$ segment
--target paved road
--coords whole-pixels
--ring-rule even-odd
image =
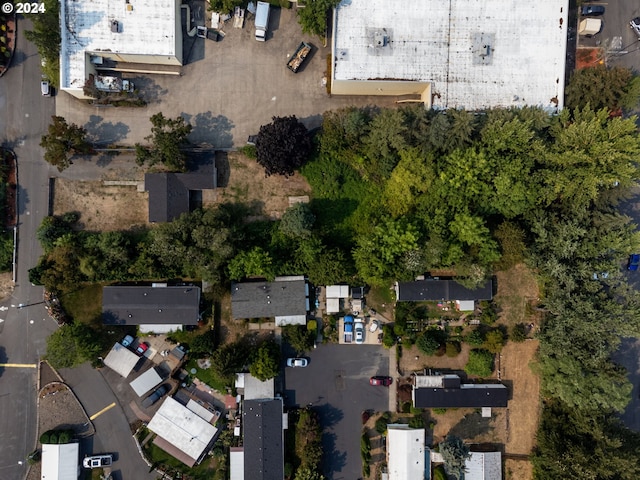
[[[35,231],[47,211],[47,201],[46,186],[49,168],[42,160],[42,151],[38,144],[51,116],[54,112],[54,100],[40,96],[40,61],[35,48],[24,40],[23,34],[24,28],[30,28],[30,22],[20,21],[18,31],[17,49],[12,66],[0,80],[0,141],[14,150],[18,158],[19,203],[18,256],[17,282],[13,296],[1,305],[10,309],[0,314],[0,363],[34,364],[44,352],[46,337],[55,329],[55,323],[47,317],[42,304],[42,289],[29,284],[27,270],[36,264],[41,251],[35,237]],[[35,398],[36,370],[32,368],[0,368],[0,474],[0,478],[10,480],[23,478],[26,473],[25,457],[35,446],[36,418]],[[20,309],[10,307],[21,303],[35,305]]]
[[[355,480],[361,478],[360,440],[362,429],[361,413],[365,410],[386,411],[389,405],[389,390],[384,387],[373,387],[369,385],[369,378],[374,375],[387,375],[389,370],[389,351],[380,346],[327,344],[320,346],[309,354],[309,366],[305,368],[285,368],[285,393],[287,406],[312,404],[319,411],[325,431],[323,437],[325,476],[334,480]],[[291,354],[285,350],[285,355]]]

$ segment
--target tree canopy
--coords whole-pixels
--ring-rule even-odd
[[[631,110],[637,107],[640,101],[640,77],[636,75],[629,69],[622,67],[610,67],[603,65],[593,67],[573,70],[566,92],[566,104],[570,109],[583,108],[588,105],[597,110],[605,108],[611,111],[615,111],[621,108]]]
[[[458,480],[463,478],[463,474],[465,470],[466,459],[470,458],[470,450],[468,446],[464,444],[462,439],[453,435],[448,435],[439,445],[439,451],[443,458],[445,471],[448,475]]]
[[[298,9],[299,22],[304,33],[312,34],[320,36],[325,34],[327,27],[327,21],[329,12],[339,4],[341,0],[304,0],[304,8]]]
[[[294,116],[286,117],[272,117],[272,123],[261,126],[256,141],[256,148],[257,162],[264,167],[267,176],[275,174],[290,176],[308,160],[311,150],[311,139],[305,126]]]
[[[254,377],[262,381],[268,380],[277,376],[280,370],[280,348],[278,344],[273,341],[266,341],[253,353],[251,364],[249,370]]]
[[[87,134],[86,130],[82,127],[72,124],[68,124],[64,118],[59,116],[52,116],[52,122],[48,128],[48,133],[42,136],[40,146],[45,149],[44,160],[54,166],[61,172],[72,164],[71,157],[77,154],[88,154],[93,152],[93,148],[86,138]]]
[[[152,125],[151,134],[144,138],[152,144],[148,147],[136,143],[136,160],[139,165],[146,165],[152,166],[159,163],[164,165],[168,169],[173,172],[183,172],[187,170],[186,162],[187,158],[182,148],[189,143],[187,138],[192,130],[192,126],[186,122],[184,118],[179,116],[174,119],[167,118],[160,112],[153,115],[150,119]]]
[[[46,358],[54,368],[70,368],[79,365],[83,362],[97,359],[101,352],[103,347],[101,338],[97,332],[87,325],[80,323],[71,323],[73,324],[64,325],[57,329],[47,340],[47,345]]]

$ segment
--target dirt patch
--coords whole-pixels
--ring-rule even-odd
[[[421,373],[424,369],[443,370],[453,370],[462,371],[468,360],[470,347],[467,343],[461,343],[461,352],[456,357],[438,356],[428,356],[421,352],[415,345],[408,349],[403,348],[403,353],[399,364],[401,372],[405,375],[409,375],[412,372],[420,371]]]
[[[15,285],[13,281],[12,272],[0,273],[0,301],[10,296],[14,289]]]
[[[505,462],[505,480],[533,480],[533,467],[530,461],[526,460],[506,459]]]
[[[576,56],[576,69],[582,69],[586,68],[593,67],[604,64],[604,49],[600,48],[578,48]]]
[[[506,271],[496,272],[498,290],[494,300],[499,308],[499,317],[500,323],[507,325],[512,325],[518,323],[526,323],[535,322],[535,308],[538,300],[539,290],[536,278],[532,272],[524,264],[519,264]]]
[[[266,218],[275,219],[280,218],[283,212],[290,206],[289,197],[309,195],[311,191],[311,187],[301,175],[297,173],[288,178],[279,175],[265,176],[264,168],[259,165],[256,161],[245,156],[239,152],[229,152],[225,161],[217,163],[219,182],[220,187],[215,191],[215,203],[232,202],[239,202],[253,204]]]
[[[72,211],[80,212],[80,222],[83,229],[93,231],[112,231],[129,229],[136,226],[148,224],[148,194],[144,192],[138,192],[136,186],[105,185],[100,181],[81,181],[55,178],[53,213],[57,215]]]

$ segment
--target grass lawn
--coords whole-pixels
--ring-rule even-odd
[[[60,300],[66,313],[75,320],[84,323],[102,327],[101,317],[102,309],[102,290],[103,284],[93,284],[83,285],[73,291],[61,295]]]
[[[191,468],[181,462],[159,448],[150,441],[143,448],[144,453],[147,458],[154,466],[158,467],[171,475],[179,472],[188,476],[188,478],[195,480],[209,480],[213,477],[212,463],[213,459],[206,457],[202,463]],[[181,478],[174,475],[170,478]]]
[[[227,385],[225,381],[218,378],[218,377],[214,372],[209,369],[200,369],[197,365],[196,359],[191,359],[186,363],[185,369],[190,373],[192,368],[196,369],[195,377],[201,381],[205,383],[217,391],[223,394],[227,394]]]

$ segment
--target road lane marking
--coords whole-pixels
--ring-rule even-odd
[[[90,417],[89,417],[92,421],[99,416],[112,408],[117,404],[114,401],[113,403],[104,408]]]
[[[17,368],[37,368],[37,364],[22,364],[14,363],[0,363],[0,367]]]

